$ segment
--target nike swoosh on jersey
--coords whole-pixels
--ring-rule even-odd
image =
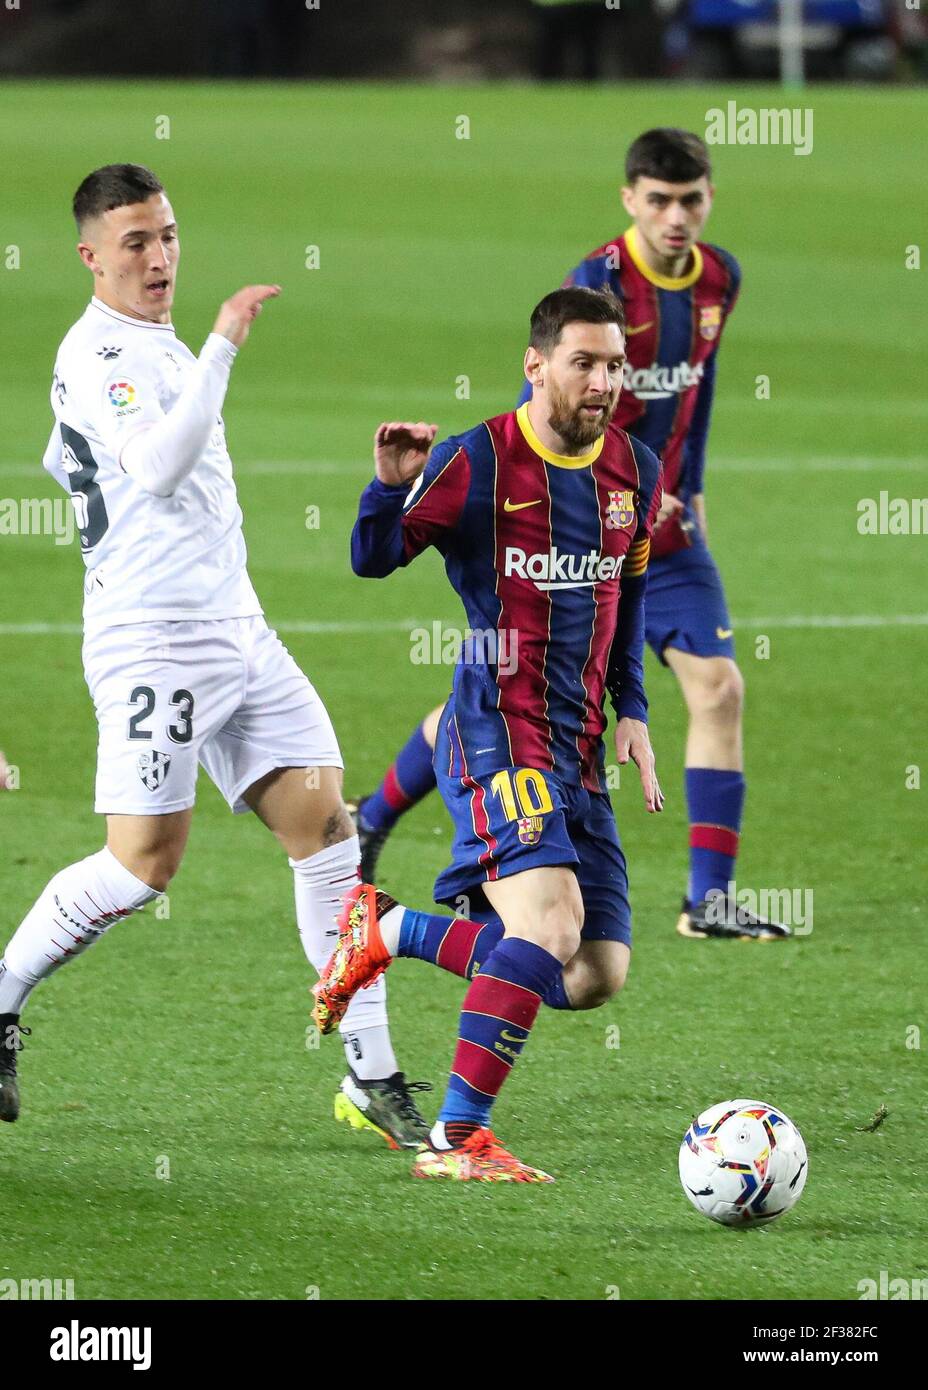
[[[733,635],[733,629],[724,629],[720,627],[716,627],[716,634],[718,639],[723,640]]]
[[[654,321],[650,321],[638,326],[626,326],[626,336],[633,336],[644,331],[653,326]]]
[[[504,503],[504,510],[507,512],[515,512],[540,503],[542,499],[535,499],[531,501],[519,503],[511,503],[510,499],[507,497]]]

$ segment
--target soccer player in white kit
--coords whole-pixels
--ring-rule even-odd
[[[304,951],[318,973],[333,951],[342,895],[358,881],[359,843],[341,798],[342,762],[332,723],[317,693],[266,621],[247,572],[242,523],[221,414],[232,365],[264,303],[279,293],[278,285],[246,286],[225,302],[198,358],[178,339],[170,319],[180,250],[174,213],[158,179],[139,165],[110,165],[89,174],[73,197],[81,260],[94,276],[94,297],[59,347],[51,394],[55,423],[43,463],[73,498],[85,567],[83,664],[99,727],[95,810],[107,817],[106,846],[55,874],[9,942],[0,966],[0,1120],[18,1116],[17,1053],[22,1047],[21,1010],[34,986],[165,890],[181,864],[191,821],[200,764],[235,811],[256,813],[286,851],[294,875],[297,923]],[[393,1146],[414,1147],[429,1133],[392,1052],[383,978],[354,1001],[341,1028],[350,1069],[336,1098],[336,1117],[379,1131]]]

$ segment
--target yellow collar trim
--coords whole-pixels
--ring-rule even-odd
[[[692,247],[693,265],[687,273],[678,277],[665,276],[651,269],[642,255],[638,239],[637,229],[633,224],[625,234],[625,243],[633,263],[646,279],[657,287],[668,290],[682,290],[690,287],[699,279],[703,271],[703,257],[698,245]]]
[[[555,466],[570,469],[578,469],[587,467],[598,459],[604,446],[605,436],[600,436],[588,453],[581,456],[560,455],[550,450],[540,441],[531,424],[528,413],[528,402],[524,402],[516,411],[517,422],[524,437],[530,448],[546,462]]]

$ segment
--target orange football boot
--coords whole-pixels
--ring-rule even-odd
[[[328,1034],[336,1028],[343,1017],[354,994],[360,989],[371,985],[383,972],[393,959],[384,946],[377,918],[397,905],[394,899],[369,884],[360,883],[345,896],[341,913],[338,919],[339,937],[335,950],[316,984],[311,988],[316,1001],[312,1011],[312,1016],[322,1034]]]
[[[414,1161],[411,1176],[426,1179],[444,1178],[461,1181],[540,1183],[551,1183],[555,1179],[543,1171],[524,1164],[503,1147],[491,1130],[482,1127],[471,1133],[462,1145],[448,1150],[437,1150],[428,1145],[422,1146]]]

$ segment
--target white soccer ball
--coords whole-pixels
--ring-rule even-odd
[[[704,1215],[720,1224],[740,1226],[770,1221],[793,1207],[801,1196],[808,1173],[807,1151],[799,1130],[780,1109],[748,1098],[721,1102],[700,1113],[685,1133],[679,1152],[679,1175],[684,1190],[691,1203]]]

